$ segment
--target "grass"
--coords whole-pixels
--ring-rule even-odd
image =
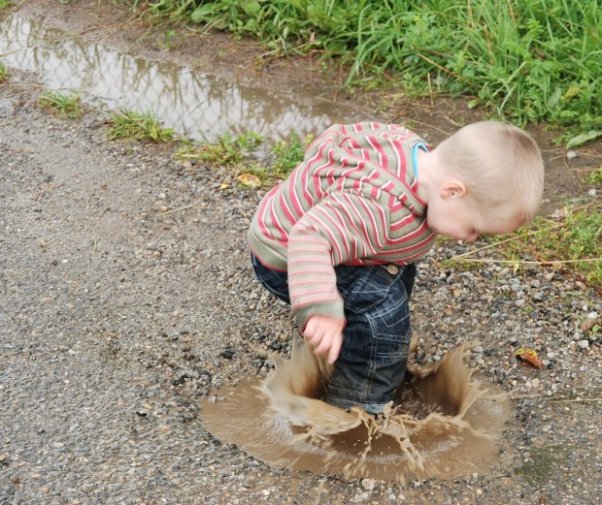
[[[0,0],[0,10],[2,10],[11,7],[14,3],[10,0]]]
[[[9,76],[8,70],[5,65],[0,62],[0,84],[1,84],[8,79],[8,74]]]
[[[273,161],[271,167],[273,172],[278,175],[286,175],[292,171],[303,159],[306,148],[313,138],[313,136],[309,136],[303,141],[298,135],[293,133],[290,137],[288,141],[278,141],[272,148]]]
[[[486,245],[450,259],[450,264],[473,267],[476,263],[489,262],[508,264],[517,268],[539,266],[545,268],[560,268],[580,277],[595,288],[602,288],[602,205],[593,203],[580,207],[568,207],[562,212],[550,217],[537,217],[531,225],[519,231],[510,237],[490,237]],[[481,257],[486,252],[487,257]],[[480,257],[474,257],[478,252]]]
[[[565,141],[584,142],[602,136],[602,95],[598,92],[602,87],[602,3],[598,0],[571,2],[564,0],[536,0],[491,2],[462,0],[440,0],[408,2],[389,0],[244,0],[157,0],[150,3],[150,11],[159,16],[168,16],[231,32],[238,36],[248,35],[259,38],[276,54],[318,52],[329,58],[335,58],[349,67],[348,84],[357,79],[365,82],[385,77],[402,86],[406,93],[419,94],[443,93],[470,96],[472,105],[484,104],[493,114],[521,125],[543,121],[566,128]]]
[[[305,148],[310,140],[310,136],[303,140],[293,133],[288,141],[280,141],[267,145],[265,139],[255,132],[248,132],[238,136],[223,135],[216,142],[199,145],[186,145],[176,153],[176,158],[195,162],[215,167],[228,167],[238,172],[237,180],[240,185],[247,188],[257,188],[284,178],[303,160]],[[257,158],[262,158],[260,163]]]
[[[178,158],[193,160],[216,166],[233,166],[238,164],[251,155],[263,142],[263,138],[258,134],[254,132],[250,132],[238,136],[234,136],[227,134],[220,137],[217,142],[204,144],[198,147],[193,146],[189,146],[180,151],[177,155]]]
[[[592,170],[590,174],[586,177],[586,182],[589,184],[602,187],[602,166],[598,168],[593,170]]]
[[[80,100],[79,94],[67,94],[59,92],[45,92],[39,97],[38,102],[41,107],[52,110],[56,114],[61,117],[74,119],[81,117]]]
[[[131,139],[158,143],[170,141],[174,139],[174,133],[173,129],[162,127],[158,120],[154,118],[151,114],[143,114],[127,110],[123,110],[114,114],[112,118],[112,124],[109,130],[109,137],[112,139]]]

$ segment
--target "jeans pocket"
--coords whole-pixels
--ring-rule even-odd
[[[392,273],[386,266],[380,265],[368,267],[337,267],[337,286],[345,301],[345,309],[358,314],[365,314],[377,307],[387,303],[391,299],[398,299],[406,296],[401,279],[404,269],[400,268]]]
[[[389,356],[396,355],[401,356],[407,352],[410,336],[410,317],[408,299],[404,289],[396,296],[392,296],[383,303],[364,314],[370,326],[371,333],[376,347],[376,356]]]

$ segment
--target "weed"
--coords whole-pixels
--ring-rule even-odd
[[[586,181],[588,183],[595,186],[602,186],[602,166],[596,169],[595,169],[587,176]]]
[[[304,158],[305,149],[313,137],[309,136],[303,142],[297,134],[293,133],[287,142],[283,141],[276,142],[272,148],[271,151],[274,156],[274,160],[271,166],[273,172],[277,175],[285,175],[292,171]]]
[[[238,136],[227,134],[220,137],[217,142],[195,146],[191,144],[186,145],[176,154],[177,158],[197,161],[214,166],[224,166],[237,168],[239,173],[237,180],[240,185],[247,188],[255,188],[264,186],[267,182],[284,177],[303,160],[305,148],[312,137],[308,136],[303,142],[297,134],[292,134],[288,141],[279,141],[267,148],[259,149],[265,141],[260,135],[254,132],[248,132]],[[269,155],[260,165],[249,161],[260,150],[265,154],[269,149]]]
[[[110,139],[131,138],[136,140],[156,142],[155,143],[171,141],[174,137],[174,131],[169,128],[163,128],[158,121],[150,114],[142,114],[131,111],[124,110],[113,115],[112,122],[109,132]]]
[[[5,65],[0,62],[0,84],[7,80],[8,76],[8,70]]]
[[[453,258],[446,258],[440,261],[438,265],[441,270],[451,270],[455,269],[459,267],[464,271],[476,271],[479,267],[478,263],[452,257]],[[437,240],[442,243],[443,237]]]
[[[176,31],[172,30],[166,30],[163,36],[163,43],[166,48],[170,50],[174,48],[175,46],[174,42],[176,41],[178,37],[178,33]]]
[[[580,133],[574,136],[565,135],[566,141],[566,148],[569,149],[580,146],[591,141],[596,139],[602,136],[602,130],[592,130]]]
[[[0,10],[2,10],[11,7],[13,4],[14,3],[10,0],[0,0]]]
[[[200,147],[188,146],[178,153],[177,157],[184,159],[194,159],[211,165],[220,166],[234,166],[242,162],[244,158],[249,156],[263,142],[263,138],[258,134],[254,132],[248,132],[238,136],[234,136],[227,134],[220,137],[217,142],[204,144]]]
[[[67,94],[59,92],[46,92],[41,95],[38,101],[41,107],[53,110],[59,117],[75,119],[81,117],[80,100],[79,94]]]
[[[552,217],[537,217],[530,226],[518,231],[513,237],[491,237],[487,239],[488,245],[450,260],[460,266],[467,264],[487,261],[508,263],[518,268],[525,266],[531,267],[535,265],[562,268],[582,277],[594,286],[602,286],[602,207],[598,204],[592,204],[577,208],[568,207],[559,215]],[[487,250],[491,253],[489,259],[473,257],[475,252]]]

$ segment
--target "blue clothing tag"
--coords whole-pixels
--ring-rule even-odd
[[[429,150],[428,146],[422,142],[418,142],[412,146],[412,165],[415,179],[418,180],[418,162],[417,158],[418,152],[418,148],[427,153]]]

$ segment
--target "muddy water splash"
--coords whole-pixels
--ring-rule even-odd
[[[254,131],[269,139],[286,138],[294,131],[301,136],[318,133],[335,122],[348,122],[362,118],[360,113],[349,107],[318,100],[312,97],[287,94],[285,90],[272,90],[266,85],[251,85],[198,69],[193,69],[170,62],[153,61],[118,51],[102,44],[87,42],[73,34],[46,27],[42,24],[14,14],[0,20],[0,59],[7,67],[34,72],[50,90],[70,90],[80,93],[83,100],[97,106],[105,105],[114,110],[122,108],[151,114],[176,132],[193,139],[213,141],[220,135]]]
[[[304,345],[294,349],[290,360],[277,359],[275,372],[262,383],[248,382],[221,389],[217,397],[203,402],[202,419],[209,431],[221,440],[236,444],[246,452],[274,466],[308,470],[349,478],[371,478],[383,480],[403,480],[407,477],[422,478],[434,477],[451,478],[475,472],[485,473],[496,459],[497,449],[496,444],[509,413],[505,395],[473,379],[472,372],[464,363],[465,349],[459,348],[451,352],[439,363],[430,367],[411,367],[410,378],[404,385],[398,406],[389,408],[383,416],[373,417],[359,408],[346,411],[322,402],[320,398],[328,376],[328,370]]]

